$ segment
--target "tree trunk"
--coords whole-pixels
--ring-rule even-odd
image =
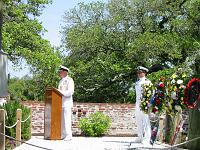
[[[174,121],[174,117],[171,116],[167,114],[166,116],[165,127],[165,142],[169,144],[171,143],[171,140],[174,134],[174,127],[175,129],[174,125],[175,127]]]
[[[180,139],[181,141],[180,136],[181,138],[180,134],[180,130],[179,130],[180,128],[179,127],[182,120],[182,111],[179,112],[175,115],[174,116],[166,115],[165,130],[166,128],[165,133],[165,142],[171,145],[174,145],[180,143]]]
[[[200,137],[200,111],[198,110],[200,107],[200,101],[194,109],[190,109],[189,112],[189,124],[188,139],[190,140],[195,138]],[[196,140],[192,142],[191,141],[188,145],[188,149],[195,150],[200,149],[200,139],[199,139],[197,140]]]

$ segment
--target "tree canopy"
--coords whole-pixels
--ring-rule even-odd
[[[62,50],[65,49],[66,56],[61,55],[61,49],[52,47],[48,41],[41,37],[46,31],[38,19],[46,5],[52,4],[52,0],[3,0],[3,25],[2,32],[3,38],[2,49],[8,53],[10,60],[16,64],[20,64],[21,60],[25,59],[30,66],[34,77],[31,79],[24,78],[25,82],[30,82],[36,86],[35,91],[38,99],[44,93],[44,89],[48,86],[56,86],[56,82],[59,78],[56,74],[57,67],[64,62],[65,65],[70,68],[76,86],[75,101],[106,102],[133,102],[134,98],[133,85],[136,80],[135,69],[139,64],[148,68],[158,63],[166,68],[179,66],[187,64],[192,65],[194,72],[199,72],[200,68],[199,60],[200,52],[200,29],[199,31],[200,19],[199,8],[200,4],[199,0],[183,0],[175,1],[169,0],[165,1],[151,0],[110,0],[106,3],[100,2],[84,3],[80,3],[72,9],[66,12],[64,17],[65,23],[62,30],[63,37],[62,42]],[[24,84],[24,81],[16,83],[15,78],[12,82],[13,87],[17,84]],[[33,97],[32,92],[26,95]],[[30,83],[27,87],[33,88]]]
[[[15,64],[20,64],[21,60],[25,59],[28,64],[31,68],[31,70],[34,76],[35,85],[39,85],[37,92],[41,92],[43,94],[45,87],[49,85],[55,85],[56,79],[55,75],[57,67],[61,64],[61,60],[60,53],[58,50],[51,46],[49,41],[42,38],[42,36],[46,31],[42,25],[42,23],[38,19],[46,5],[51,4],[52,0],[3,0],[3,17],[2,38],[3,36],[2,49],[7,52],[10,60]],[[36,83],[40,82],[40,84],[36,84]]]
[[[77,6],[66,13],[64,17],[66,23],[62,30],[63,36],[63,44],[69,54],[66,58],[66,64],[72,69],[73,75],[76,85],[76,100],[85,101],[90,101],[94,99],[99,102],[103,102],[108,101],[113,102],[124,102],[133,101],[130,96],[130,89],[133,85],[136,79],[135,72],[135,68],[139,65],[149,67],[155,64],[161,64],[167,67],[183,65],[188,58],[197,59],[199,55],[199,33],[200,17],[199,10],[200,2],[197,0],[163,1],[151,0],[111,0],[107,3],[95,2],[87,4],[81,3]],[[199,67],[196,63],[195,68]]]

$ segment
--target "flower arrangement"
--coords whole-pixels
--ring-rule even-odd
[[[149,110],[149,103],[153,93],[153,84],[151,83],[149,84],[144,84],[143,87],[143,96],[141,102],[140,107],[143,112],[147,114]]]
[[[168,82],[168,89],[167,87],[168,98],[165,109],[168,114],[173,115],[177,113],[180,109],[184,108],[184,91],[185,87],[184,85],[184,81],[186,78],[186,72],[185,74],[182,68],[179,68],[170,78]]]
[[[184,101],[185,105],[189,108],[193,109],[196,105],[200,99],[200,79],[198,78],[192,78],[188,83],[186,86],[185,90],[184,91],[184,96],[185,94]]]
[[[158,83],[155,84],[154,94],[153,95],[150,101],[150,113],[159,114],[163,112],[164,108],[165,101],[166,97],[166,85],[165,81],[166,81],[164,77],[161,77],[158,82]]]
[[[143,85],[143,98],[142,98],[140,107],[142,111],[146,113],[150,113],[159,114],[163,112],[164,104],[166,103],[164,103],[166,95],[165,84],[165,78],[163,77],[161,77],[158,82],[158,83],[154,84],[156,85],[154,87],[152,83],[148,85]]]
[[[161,113],[165,111],[170,115],[176,115],[179,111],[185,107],[184,98],[185,94],[189,92],[187,89],[185,92],[185,87],[184,83],[186,79],[186,74],[182,68],[180,68],[169,78],[167,78],[161,77],[155,85],[151,84],[147,85],[143,85],[143,97],[141,101],[140,107],[143,112],[147,114],[153,114],[157,116],[161,114]]]

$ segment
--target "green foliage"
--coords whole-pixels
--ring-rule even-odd
[[[41,34],[46,31],[43,29],[41,22],[38,21],[36,17],[42,14],[41,13],[41,12],[45,6],[45,5],[50,3],[50,0],[37,0],[31,1],[33,0],[24,1],[20,1],[6,0],[3,4],[3,22],[4,20],[2,31],[3,39],[3,47],[4,51],[8,53],[9,57],[12,61],[18,63],[16,62],[20,60],[20,58],[25,58],[29,64],[31,60],[38,58],[36,59],[39,59],[37,55],[41,55],[45,52],[49,51],[51,49],[50,45],[48,41],[41,38]],[[53,53],[52,49],[51,51],[51,55]],[[32,56],[33,58],[30,57]]]
[[[63,30],[63,46],[68,50],[69,54],[64,60],[72,69],[73,73],[73,77],[76,83],[76,92],[74,96],[76,100],[81,101],[112,102],[133,102],[133,93],[129,90],[136,80],[135,69],[138,65],[149,67],[155,64],[162,64],[168,68],[179,66],[185,62],[190,58],[191,62],[195,61],[196,70],[199,70],[197,58],[196,54],[199,53],[199,24],[197,23],[199,19],[199,13],[198,11],[199,1],[195,0],[187,1],[183,0],[177,1],[168,1],[146,0],[135,1],[125,0],[112,0],[107,3],[95,2],[86,4],[81,3],[73,9],[67,12],[64,18],[67,23]],[[163,74],[157,73],[156,77],[152,77],[153,81],[159,76]],[[166,70],[166,75],[172,71]]]
[[[96,137],[104,135],[109,128],[110,128],[111,124],[111,119],[107,116],[100,112],[97,112],[93,114],[88,115],[90,116],[86,118],[82,118],[79,123],[79,127],[82,131],[82,132],[85,136],[89,136]]]
[[[19,100],[32,100],[39,101],[43,100],[44,96],[44,90],[43,88],[47,87],[45,86],[44,85],[44,81],[40,81],[42,80],[40,78],[32,77],[24,76],[26,77],[20,78],[22,79],[17,78],[13,78],[9,79],[8,88],[8,89],[10,96],[11,99]],[[55,83],[57,81],[56,78],[53,82]]]
[[[6,126],[11,126],[15,124],[16,122],[16,115],[17,109],[21,109],[22,111],[22,120],[28,119],[27,118],[30,114],[30,109],[22,105],[21,105],[19,101],[11,101],[6,103],[2,106],[0,106],[0,108],[6,110],[6,118],[5,122]],[[27,121],[22,123],[21,128],[21,135],[22,139],[26,140],[30,139],[31,135],[31,131],[30,120],[29,118]],[[6,128],[6,135],[10,136],[15,138],[16,134],[16,125],[15,127],[8,129],[10,128]]]
[[[56,72],[58,67],[62,62],[60,52],[55,48],[50,45],[49,41],[41,37],[47,31],[43,27],[41,22],[37,19],[41,14],[43,9],[45,8],[47,4],[51,4],[52,0],[33,0],[21,1],[5,0],[3,4],[3,18],[2,37],[3,35],[2,48],[3,50],[8,53],[8,57],[15,65],[19,65],[25,60],[30,67],[31,72],[33,75],[33,82],[35,86],[35,93],[42,97],[44,90],[47,86],[56,86],[57,77],[56,79],[57,74]],[[21,95],[21,99],[24,99],[24,95]],[[26,86],[25,83],[21,83],[24,86]],[[17,92],[14,93],[19,96],[20,96]],[[19,85],[20,83],[15,83]],[[18,90],[15,88],[16,91]]]
[[[182,55],[181,53],[181,49],[179,49],[181,42],[180,44],[181,37],[176,33],[172,33],[168,32],[164,33],[157,33],[145,32],[137,37],[130,45],[129,43],[129,48],[127,52],[128,59],[133,59],[137,61],[142,63],[144,57],[148,62],[148,60],[152,60],[154,64],[155,63],[159,60],[159,62],[161,62],[166,63],[167,61],[175,63],[176,62],[172,60],[179,59],[181,59]]]
[[[10,96],[11,99],[20,100],[36,100],[36,98],[35,93],[36,93],[34,85],[35,85],[35,84],[31,78],[25,77],[21,79],[16,78],[12,78],[9,80],[8,89]]]
[[[75,83],[79,83],[81,84],[76,84],[76,91],[74,96],[76,100],[88,102],[92,99],[96,101],[97,102],[112,102],[118,100],[118,102],[124,102],[124,98],[120,99],[118,98],[121,97],[126,97],[129,88],[126,88],[131,86],[131,80],[129,76],[125,76],[125,74],[122,70],[128,70],[131,68],[123,62],[121,62],[114,56],[111,57],[112,54],[108,55],[108,54],[99,53],[96,59],[92,60],[89,62],[83,62],[81,61],[77,62],[77,66],[76,68],[72,68],[74,73],[73,76]],[[101,57],[102,59],[97,58]]]
[[[41,37],[45,30],[37,18],[42,12],[46,5],[51,3],[51,0],[37,0],[19,1],[5,0],[3,9],[3,27],[2,31],[3,39],[3,50],[8,53],[11,61],[18,65],[23,58],[31,67],[33,75],[33,79],[26,82],[14,83],[24,90],[20,90],[12,86],[10,90],[13,97],[30,98],[42,99],[44,90],[48,86],[56,86],[58,79],[56,71],[59,65],[64,62],[72,71],[72,76],[76,85],[76,91],[73,98],[77,101],[92,102],[121,102],[130,103],[134,102],[135,97],[133,88],[133,84],[136,80],[135,69],[138,65],[149,67],[155,64],[162,64],[168,67],[176,67],[188,62],[195,73],[199,73],[199,62],[200,46],[199,41],[200,37],[199,22],[200,17],[198,9],[200,4],[198,0],[163,1],[151,0],[111,0],[107,3],[100,2],[84,3],[80,3],[74,8],[65,13],[64,18],[66,22],[62,30],[63,36],[63,47],[68,55],[63,60],[59,50],[51,46],[49,42]],[[152,79],[152,81],[162,74],[158,73]],[[26,92],[26,89],[33,89]]]
[[[136,99],[136,94],[135,89],[132,89],[135,87],[132,87],[129,91],[127,97],[129,103],[135,103]]]
[[[161,77],[163,77],[167,79],[167,78],[171,77],[174,72],[175,72],[176,68],[170,68],[172,69],[167,69],[161,70],[157,72],[154,72],[148,75],[148,78],[153,84],[157,82],[160,78]]]

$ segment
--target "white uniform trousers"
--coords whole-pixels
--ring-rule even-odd
[[[63,107],[62,110],[62,128],[61,126],[62,130],[62,137],[65,138],[72,138],[72,131],[71,118],[72,110],[71,112],[71,107],[67,106],[69,107]]]
[[[143,142],[149,143],[150,142],[151,134],[151,130],[150,121],[148,115],[141,111],[140,108],[136,108],[135,116],[136,118],[137,132],[139,139]]]

